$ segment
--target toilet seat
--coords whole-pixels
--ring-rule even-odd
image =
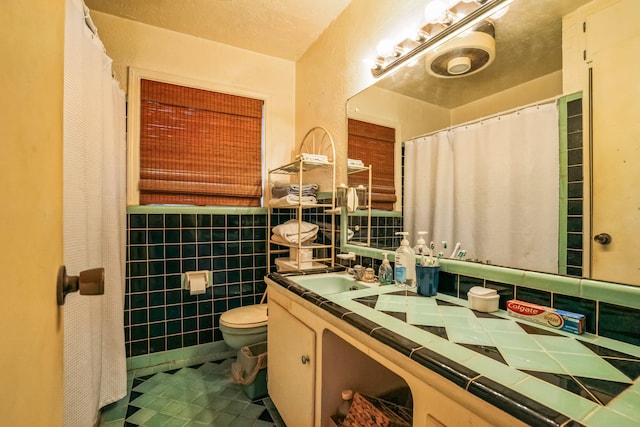
[[[220,318],[220,324],[227,327],[240,329],[247,328],[253,328],[267,325],[267,304],[256,304],[254,305],[239,307],[229,310],[222,314]]]

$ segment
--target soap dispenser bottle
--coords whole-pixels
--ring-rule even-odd
[[[378,278],[381,285],[387,285],[392,284],[394,279],[393,274],[393,269],[390,264],[389,260],[387,258],[388,253],[383,251],[384,260],[383,258],[382,263],[379,268],[378,274]]]
[[[416,245],[414,249],[416,255],[421,256],[426,255],[428,251],[428,248],[425,241],[424,236],[428,234],[428,232],[424,231],[418,231],[418,240],[416,241]]]
[[[407,237],[409,232],[398,232],[395,234],[404,236],[401,243],[395,253],[395,272],[394,276],[396,283],[399,287],[414,287],[416,280],[415,257],[415,251],[411,248]]]

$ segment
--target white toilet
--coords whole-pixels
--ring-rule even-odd
[[[237,350],[245,346],[267,341],[267,304],[257,304],[235,308],[227,311],[220,316],[219,327],[225,343],[230,347]]]

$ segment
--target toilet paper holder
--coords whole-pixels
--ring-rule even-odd
[[[57,305],[64,305],[65,296],[69,293],[78,291],[82,295],[104,295],[104,268],[95,268],[82,271],[78,276],[69,276],[66,272],[66,267],[63,265],[59,267],[57,278]]]

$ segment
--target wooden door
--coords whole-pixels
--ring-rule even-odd
[[[268,313],[269,320],[268,333],[268,390],[271,398],[287,426],[306,427],[312,427],[314,420],[315,385],[315,332],[287,311],[273,300],[269,300]]]
[[[586,22],[587,54],[592,66],[593,126],[593,195],[591,252],[592,278],[602,280],[640,285],[640,173],[640,76],[640,28],[636,21],[640,14],[640,2],[633,0],[623,0],[588,17]],[[611,236],[611,243],[597,243],[593,238],[606,233]]]
[[[56,302],[56,280],[58,268],[62,261],[62,137],[64,18],[65,0],[35,0],[27,6],[22,0],[4,0],[0,17],[0,50],[4,59],[0,72],[3,90],[0,99],[0,126],[2,133],[0,148],[0,195],[2,202],[0,213],[0,265],[2,269],[0,309],[0,320],[2,324],[2,341],[0,345],[0,424],[4,426],[62,426],[62,371],[63,361],[62,338],[62,313]]]

